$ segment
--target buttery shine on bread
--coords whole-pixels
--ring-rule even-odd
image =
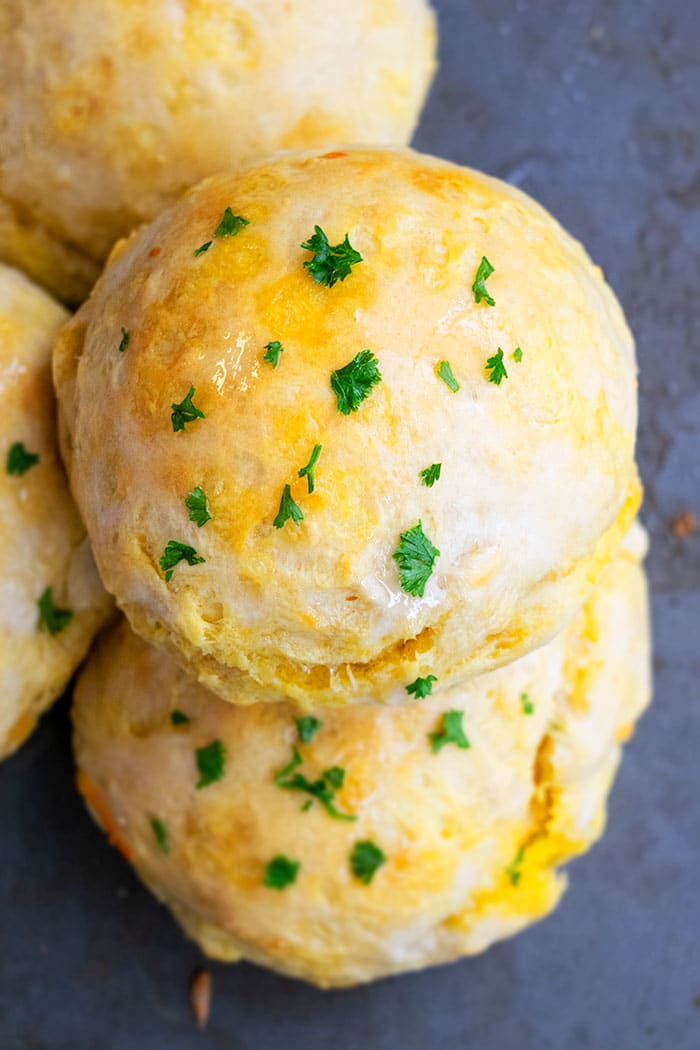
[[[637,399],[634,345],[616,298],[581,247],[531,198],[493,178],[406,150],[353,149],[281,155],[241,173],[211,177],[117,248],[92,295],[63,331],[54,356],[64,454],[103,580],[139,635],[177,655],[189,671],[225,699],[239,704],[293,697],[305,704],[406,701],[406,685],[430,673],[443,689],[517,658],[555,635],[585,602],[632,521],[641,496],[634,460]]]
[[[193,683],[171,659],[140,640],[124,622],[104,638],[78,681],[74,709],[78,784],[93,815],[144,880],[209,956],[224,960],[246,959],[325,987],[349,985],[470,955],[542,918],[555,906],[566,884],[559,867],[591,845],[602,832],[608,793],[627,737],[649,698],[650,677],[646,587],[639,560],[644,540],[637,530],[607,570],[593,597],[565,631],[537,651],[459,688],[429,695],[430,682],[417,689],[410,706],[323,708],[305,716],[292,704],[241,706],[228,705]]]
[[[0,420],[0,759],[14,751],[32,731],[40,714],[58,697],[86,653],[91,640],[107,616],[112,605],[99,580],[84,529],[70,495],[58,449],[55,404],[51,375],[51,348],[57,332],[68,316],[62,307],[17,271],[0,264],[0,388],[3,408]]]

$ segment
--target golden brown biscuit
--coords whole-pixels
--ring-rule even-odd
[[[0,6],[0,209],[26,217],[12,228],[0,220],[0,257],[31,269],[32,276],[64,289],[59,266],[46,272],[47,254],[83,252],[88,260],[77,264],[78,292],[88,292],[90,262],[101,261],[117,238],[154,215],[189,186],[213,172],[237,166],[277,149],[322,146],[332,142],[405,143],[410,139],[435,68],[435,20],[427,0],[354,0],[350,3],[263,0],[151,0],[146,4],[125,0],[103,0],[98,11],[90,0],[6,0]]]
[[[304,703],[400,700],[415,676],[433,673],[445,687],[515,658],[554,635],[584,601],[633,519],[640,497],[635,465],[636,371],[632,340],[617,301],[580,246],[532,200],[495,179],[410,151],[357,150],[284,156],[243,173],[209,179],[116,250],[91,299],[67,326],[56,348],[55,373],[72,482],[103,578],[139,634],[179,655],[195,675],[223,698],[242,703],[290,696]],[[483,256],[496,268],[479,294]],[[306,471],[320,445],[313,490]]]
[[[0,264],[0,386],[3,408],[0,429],[0,759],[13,752],[31,732],[39,716],[60,693],[85,654],[95,632],[104,622],[112,604],[100,584],[83,527],[71,498],[57,448],[54,396],[51,379],[51,346],[56,333],[68,314],[54,301],[17,272]]]
[[[239,707],[221,702],[185,676],[175,663],[137,638],[124,622],[104,640],[80,677],[75,696],[74,717],[79,786],[92,813],[152,889],[209,956],[225,960],[247,959],[323,986],[348,985],[469,955],[541,918],[555,906],[566,883],[558,868],[602,834],[606,797],[620,757],[620,748],[649,699],[649,646],[645,587],[638,534],[608,569],[595,595],[566,631],[544,647],[459,689],[440,693],[398,708],[363,705],[318,711],[299,724],[300,711],[290,704]]]

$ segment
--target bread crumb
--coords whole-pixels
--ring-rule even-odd
[[[209,1018],[212,994],[212,980],[210,972],[206,970],[200,970],[193,977],[190,989],[190,1001],[197,1025],[201,1029],[205,1028]]]
[[[697,533],[697,520],[695,514],[689,510],[684,510],[676,515],[671,521],[671,528],[674,535],[680,538],[686,538]]]

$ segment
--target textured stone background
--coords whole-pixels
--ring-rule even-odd
[[[441,70],[417,139],[417,146],[505,177],[537,197],[584,241],[619,293],[638,338],[642,397],[640,456],[647,494],[643,516],[653,535],[649,561],[656,637],[656,701],[630,746],[611,800],[609,829],[600,846],[572,866],[572,885],[559,911],[540,926],[476,959],[352,992],[323,994],[250,968],[214,966],[215,994],[210,1028],[202,1036],[192,1027],[187,994],[189,976],[202,960],[90,823],[73,790],[66,702],[53,711],[29,745],[0,769],[0,1049],[5,1050],[210,1050],[443,1050],[697,1050],[700,1043],[700,789],[700,536],[676,539],[668,523],[680,509],[700,510],[700,13],[697,0],[540,0],[436,0],[441,17]]]

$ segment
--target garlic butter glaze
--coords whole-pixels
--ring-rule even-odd
[[[55,352],[55,369],[66,457],[101,575],[138,634],[175,654],[198,678],[225,699],[240,703],[295,697],[300,703],[401,702],[415,677],[435,674],[440,689],[517,658],[554,635],[583,604],[631,523],[641,496],[634,460],[637,392],[633,342],[616,299],[581,247],[530,198],[493,178],[408,151],[359,148],[278,156],[245,172],[210,178],[116,249],[91,298],[65,329]],[[346,415],[340,409],[336,377],[367,350],[382,375]],[[362,256],[335,284],[317,283],[310,266],[319,256],[306,248],[317,227],[329,239],[325,258],[351,250]],[[210,518],[202,527],[190,519],[186,501],[197,487],[205,494]],[[484,256],[494,268],[485,285],[495,305],[477,301],[473,286]],[[313,493],[299,473],[320,443]],[[508,376],[496,384],[486,363],[501,349]],[[276,528],[282,501],[291,499],[301,512]],[[440,462],[441,477],[428,488],[420,472]],[[402,566],[407,550],[420,579],[414,586]],[[276,366],[264,357],[275,340],[283,346]],[[457,391],[440,376],[449,361]]]

